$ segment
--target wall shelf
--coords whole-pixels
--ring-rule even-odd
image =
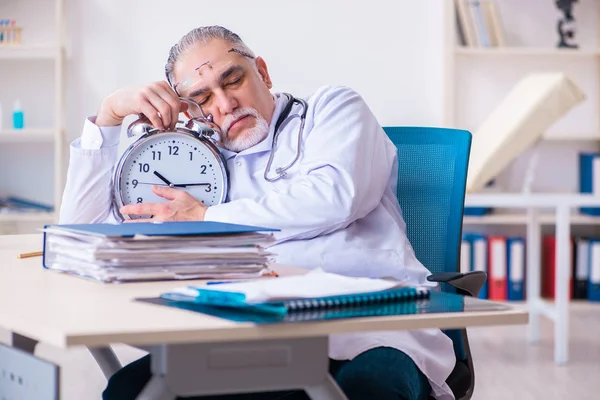
[[[482,216],[465,216],[463,219],[463,225],[526,225],[527,221],[527,215],[524,213],[503,213],[493,214],[494,213]],[[572,214],[570,219],[571,225],[600,225],[600,217],[596,217],[577,213]],[[539,221],[541,225],[554,225],[556,219],[553,213],[540,214]]]
[[[488,48],[472,47],[455,47],[455,54],[466,56],[523,56],[536,57],[540,56],[561,57],[591,57],[600,56],[600,49],[572,49],[550,48],[516,47],[492,47]]]
[[[33,44],[31,45],[0,45],[0,59],[46,59],[55,60],[59,55],[60,51],[60,47],[54,44],[41,44],[37,45]]]
[[[8,160],[11,164],[5,162],[1,165],[13,172],[37,164],[36,168],[43,169],[42,173],[32,175],[31,182],[23,183],[13,176],[7,176],[0,179],[0,186],[3,196],[31,199],[31,201],[51,205],[54,212],[35,209],[17,213],[0,210],[0,234],[30,233],[34,229],[56,220],[61,203],[65,177],[66,129],[66,78],[66,25],[65,0],[51,0],[40,2],[29,0],[20,0],[8,8],[4,1],[0,1],[0,10],[22,22],[26,20],[18,17],[31,13],[43,14],[45,21],[38,24],[35,19],[27,19],[25,30],[37,31],[30,36],[24,36],[22,44],[0,44],[0,62],[5,68],[3,77],[16,88],[30,84],[20,72],[29,68],[37,68],[41,66],[50,73],[34,78],[45,81],[42,90],[33,92],[26,90],[22,95],[23,104],[28,104],[29,96],[41,97],[41,104],[52,104],[51,109],[43,111],[52,119],[40,118],[39,125],[28,126],[20,130],[7,129],[12,126],[9,122],[10,114],[4,113],[5,124],[0,130],[0,160]],[[6,95],[10,102],[21,93],[7,90]],[[30,161],[39,154],[43,160]],[[29,113],[34,114],[38,110],[30,109]],[[39,150],[36,145],[45,146]]]
[[[55,129],[52,128],[48,129],[33,129],[11,130],[0,130],[0,143],[22,143],[41,142],[45,142],[50,143],[54,141],[55,137]]]
[[[24,222],[47,223],[53,223],[55,219],[55,212],[20,212],[18,213],[0,213],[0,223],[20,222]]]

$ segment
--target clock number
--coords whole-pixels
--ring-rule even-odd
[[[145,173],[149,172],[150,167],[149,164],[145,163],[141,163],[139,164],[140,170],[140,172],[145,172]]]
[[[205,192],[211,192],[212,188],[211,184],[208,184],[207,189],[206,187]]]
[[[169,150],[169,155],[178,155],[179,146],[168,146]]]
[[[193,159],[193,152],[189,152],[190,156],[190,161],[194,160]]]
[[[161,158],[161,152],[159,151],[152,151],[152,154],[153,160],[157,160],[157,158],[160,162]]]
[[[204,174],[206,174],[206,167],[207,169],[206,165],[201,165],[201,172],[199,173]]]
[[[138,184],[139,183],[137,179],[136,179],[132,180],[133,189],[134,188],[136,188]]]
[[[142,197],[138,197],[137,200],[137,202],[138,204],[143,202],[143,198]]]

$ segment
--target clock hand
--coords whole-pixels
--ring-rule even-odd
[[[186,184],[175,184],[172,186],[176,187],[180,187],[197,186],[211,186],[211,184],[209,183],[188,183]]]
[[[144,184],[142,185],[147,185],[164,186],[170,186],[162,183],[143,182],[139,182],[138,180],[137,185]]]
[[[155,175],[161,180],[166,183],[169,187],[173,187],[174,185],[162,175],[155,170],[154,172],[153,170],[154,175]]]

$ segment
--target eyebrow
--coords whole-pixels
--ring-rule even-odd
[[[244,70],[242,66],[238,65],[234,65],[229,68],[222,73],[221,74],[218,80],[219,84],[220,84],[233,74],[239,72],[244,72]],[[187,96],[191,98],[201,95],[202,94],[203,94],[209,90],[206,88],[201,88],[195,91],[194,91]]]

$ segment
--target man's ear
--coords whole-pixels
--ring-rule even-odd
[[[255,60],[256,65],[258,72],[262,79],[265,83],[269,90],[273,87],[271,79],[269,75],[268,70],[266,63],[262,57],[257,57]]]

